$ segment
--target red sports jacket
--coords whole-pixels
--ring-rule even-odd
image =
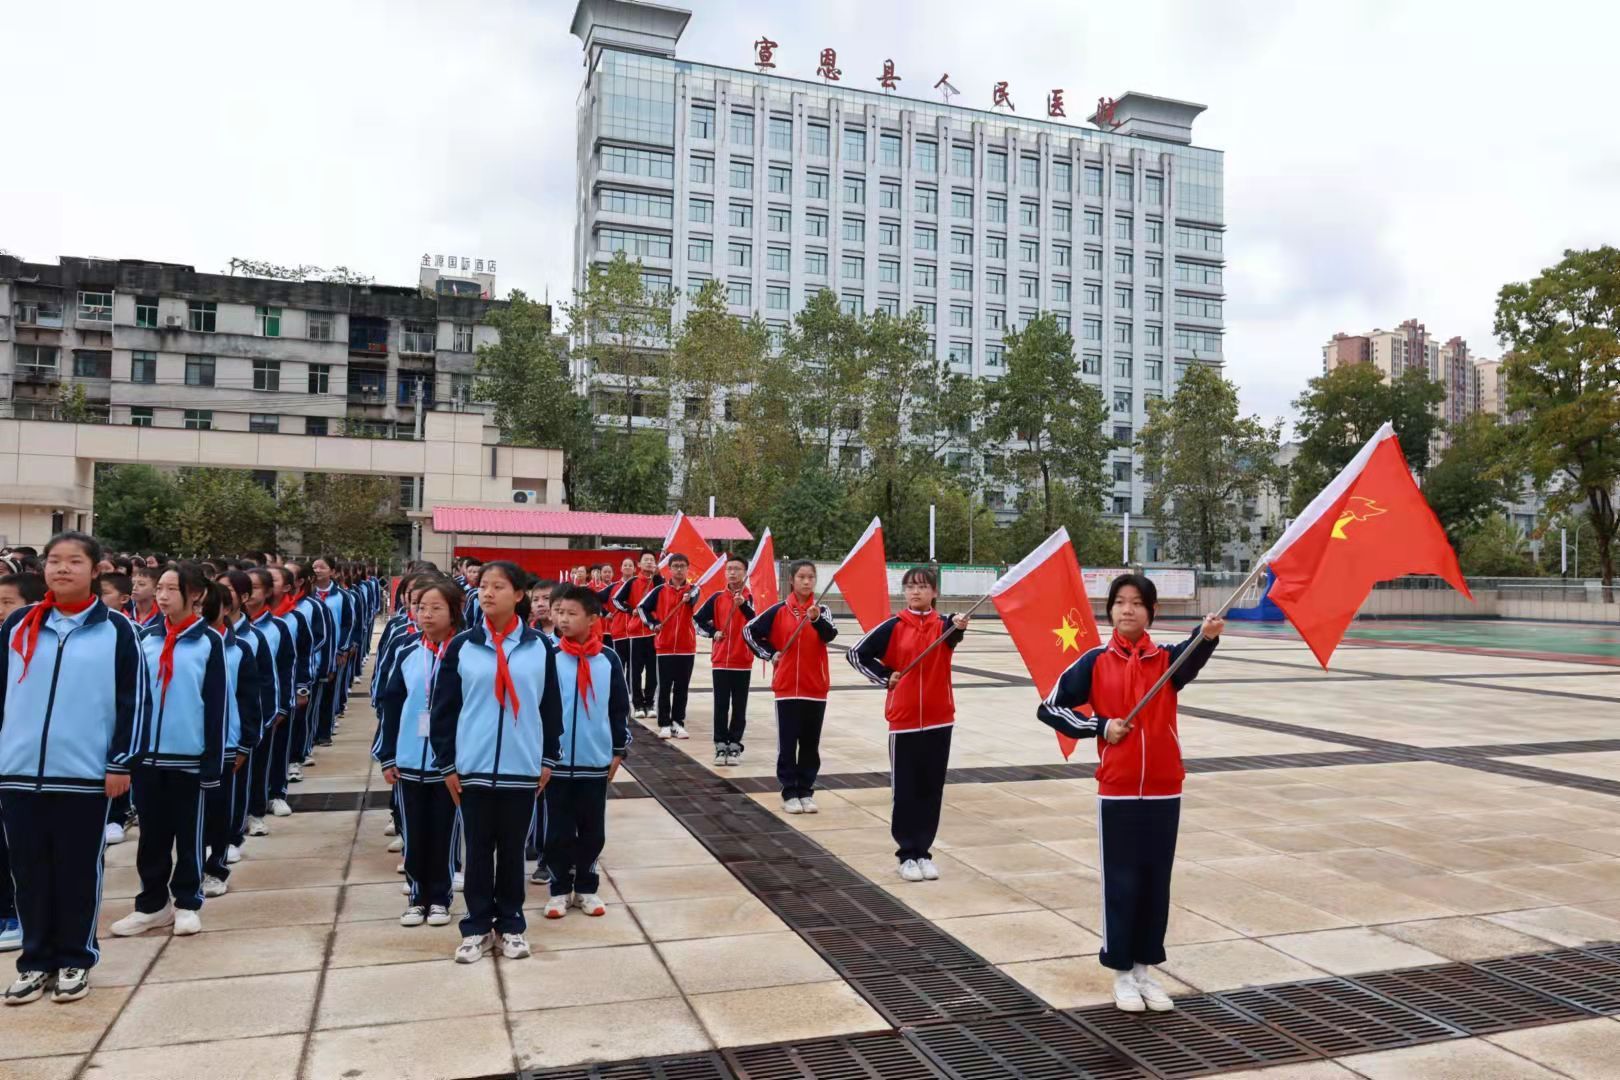
[[[745,588],[736,594],[725,588],[711,595],[695,613],[694,620],[698,631],[712,639],[717,633],[721,634],[720,640],[712,645],[711,667],[716,670],[751,670],[754,657],[743,637],[743,629],[755,615],[750,592]]]
[[[690,656],[696,653],[696,635],[692,614],[698,587],[690,582],[682,589],[669,582],[658,579],[637,607],[637,617],[640,623],[652,630],[655,635],[655,651],[657,655]]]
[[[653,587],[663,579],[656,574],[647,577],[639,573],[634,577],[623,581],[613,593],[613,604],[616,610],[625,615],[622,634],[616,629],[614,633],[616,639],[621,637],[633,639],[652,635],[651,629],[637,617],[636,611]]]
[[[948,617],[932,610],[919,613],[907,609],[871,630],[846,655],[852,667],[874,683],[886,686],[891,674],[906,667],[943,634],[946,642],[928,652],[917,666],[903,676],[887,694],[885,714],[891,732],[907,732],[954,724],[954,702],[951,667],[953,651],[963,634]]]
[[[769,659],[779,653],[772,681],[772,688],[778,701],[795,699],[826,701],[830,681],[826,644],[838,635],[826,607],[805,609],[794,595],[787,600],[771,606],[751,620],[744,628],[744,637],[750,649],[761,658]],[[786,646],[797,627],[808,615],[812,620],[794,639],[791,646]]]

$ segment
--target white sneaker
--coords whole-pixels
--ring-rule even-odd
[[[312,767],[318,764],[315,757],[312,752],[302,763],[303,767]]]
[[[523,934],[503,934],[501,937],[502,951],[504,958],[514,960],[528,958],[531,954],[530,947]]]
[[[460,872],[453,873],[453,890],[461,893],[464,889],[464,874]]]
[[[730,751],[731,760],[729,764],[736,765],[740,764],[742,760],[744,751],[740,744],[732,744]]]
[[[441,926],[448,925],[452,919],[447,907],[443,905],[431,905],[428,910],[426,922],[431,926]]]
[[[1125,1012],[1140,1013],[1146,1009],[1141,992],[1131,972],[1117,972],[1114,983],[1113,996],[1117,1008]]]
[[[288,766],[287,779],[288,783],[297,783],[302,782],[303,778],[301,765],[295,763]]]
[[[570,901],[569,895],[557,895],[549,898],[543,913],[546,919],[560,919],[566,916]]]
[[[403,895],[410,896],[412,888],[409,882],[401,882],[401,892]]]
[[[87,995],[90,988],[87,969],[79,968],[66,968],[58,970],[52,997],[53,1002],[59,1004],[80,1000]]]
[[[232,865],[241,861],[242,855],[241,850],[238,846],[233,844],[228,846],[226,859],[227,865]]]
[[[210,875],[205,875],[202,884],[202,893],[205,898],[224,896],[228,889],[228,885],[226,881]]]
[[[396,865],[396,874],[404,874],[406,870],[406,864],[402,861]]]
[[[576,897],[576,904],[586,916],[599,917],[605,915],[607,910],[605,904],[597,894],[583,894]]]
[[[387,846],[387,851],[391,853],[403,852],[403,840],[396,836]]]
[[[17,980],[7,988],[4,994],[4,1004],[10,1006],[23,1005],[37,1000],[43,996],[51,984],[53,973],[38,971],[20,972]]]
[[[673,728],[667,725],[659,727],[658,732],[659,739],[667,740],[673,737]]]
[[[476,962],[493,951],[494,943],[494,933],[490,933],[480,936],[465,936],[453,955],[456,963],[469,964]]]
[[[1141,998],[1149,1010],[1160,1012],[1173,1011],[1176,1005],[1161,985],[1152,976],[1149,966],[1137,964],[1133,969],[1132,975]]]
[[[416,905],[411,905],[403,912],[399,919],[400,925],[404,927],[415,927],[423,925],[426,920],[426,913],[424,908]]]
[[[384,835],[391,837],[395,836],[397,831],[392,818],[390,818],[385,826]]]
[[[271,801],[270,806],[271,816],[282,817],[290,816],[293,812],[285,799],[278,798]]]
[[[731,763],[731,756],[727,750],[723,747],[716,750],[713,764],[716,766],[724,766]]]
[[[121,824],[111,822],[106,824],[104,831],[105,844],[112,845],[123,843],[126,839],[125,830]]]
[[[800,799],[800,803],[802,812],[808,814],[815,814],[819,812],[819,809],[813,798],[809,796],[805,796]]]
[[[248,819],[247,831],[247,835],[253,837],[267,836],[269,833],[269,829],[263,818],[250,816]]]
[[[909,882],[920,882],[924,880],[924,875],[916,860],[907,859],[898,866],[899,877]]]
[[[180,909],[175,912],[174,917],[173,935],[178,936],[191,936],[200,933],[202,926],[199,913],[192,910]]]
[[[681,724],[674,724],[672,728],[673,737],[680,740],[685,740],[690,737],[685,726]]]
[[[114,923],[110,929],[114,936],[127,937],[141,934],[151,929],[173,925],[175,918],[175,912],[171,905],[155,913],[133,912]]]
[[[924,880],[938,880],[940,877],[940,873],[935,863],[928,857],[917,860],[920,871],[921,870]]]
[[[797,798],[786,799],[783,805],[784,812],[790,814],[798,814],[803,813],[802,804],[801,800]]]
[[[741,760],[740,755],[735,753],[730,753],[726,755],[724,764],[728,766],[738,766]]]

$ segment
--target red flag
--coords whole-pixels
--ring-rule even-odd
[[[778,576],[773,537],[768,526],[763,532],[755,553],[748,565],[747,578],[748,587],[752,595],[755,611],[761,611],[777,602],[779,598]]]
[[[1049,694],[1064,671],[1085,652],[1101,644],[1077,557],[1065,527],[1059,529],[994,584],[989,595],[1043,699]],[[1058,743],[1065,760],[1073,753],[1078,741],[1058,732]],[[1090,715],[1089,707],[1080,710]]]
[[[864,632],[869,632],[889,617],[891,613],[886,564],[880,520],[876,516],[832,576],[845,600]]]
[[[1387,422],[1292,524],[1264,558],[1276,577],[1268,594],[1295,627],[1324,668],[1374,584],[1409,574],[1435,574],[1472,600],[1454,552],[1438,520],[1412,476],[1391,425]]]
[[[678,511],[664,540],[663,551],[659,564],[662,569],[671,555],[678,553],[686,555],[689,562],[689,579],[696,579],[704,574],[719,559],[692,522],[683,512]]]
[[[709,597],[725,588],[725,579],[724,570],[726,559],[717,557],[707,570],[694,579],[699,591],[694,610],[702,607]]]

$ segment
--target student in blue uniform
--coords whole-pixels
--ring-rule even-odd
[[[300,731],[312,697],[318,653],[307,617],[298,607],[298,579],[293,569],[285,566],[272,568],[273,593],[271,599],[271,613],[282,622],[293,645],[293,680],[294,692],[291,715],[274,732],[270,753],[267,808],[270,816],[289,816],[292,812],[286,799],[291,775],[293,749],[301,737]]]
[[[348,667],[353,651],[352,638],[357,620],[353,599],[337,578],[339,565],[333,556],[320,556],[311,561],[310,568],[313,579],[311,595],[327,609],[331,617],[330,625],[334,638],[330,648],[328,691],[323,698],[312,737],[314,746],[332,746],[333,723],[348,682]]]
[[[0,952],[20,950],[22,943],[22,932],[16,909],[14,888],[9,871],[9,856],[4,834],[3,812],[0,812]],[[43,577],[37,574],[8,574],[0,577],[0,623],[15,611],[43,600],[47,592]],[[114,802],[129,802],[127,793]]]
[[[235,623],[239,616],[237,594],[229,582],[228,574],[247,576],[240,571],[231,571],[210,584],[200,609],[202,620],[223,642],[225,663],[227,720],[225,761],[221,784],[206,793],[204,811],[204,872],[202,891],[205,898],[225,895],[233,856],[233,841],[236,831],[238,804],[245,807],[249,757],[263,733],[266,700],[262,695],[259,656],[268,650],[250,627],[238,634]],[[272,682],[269,691],[273,699],[273,675],[266,673]]]
[[[457,963],[474,963],[494,949],[498,932],[503,955],[512,960],[530,955],[525,933],[524,842],[535,814],[537,794],[544,790],[559,752],[561,717],[553,647],[527,624],[526,574],[514,564],[496,561],[481,568],[479,598],[483,621],[454,638],[446,649],[435,683],[430,726],[435,765],[462,811],[466,850],[464,897],[468,910],[461,923],[462,941],[455,954]]]
[[[264,819],[270,811],[270,779],[273,758],[279,738],[281,748],[285,749],[285,731],[293,708],[294,688],[295,645],[287,623],[274,614],[270,604],[275,592],[276,573],[269,568],[259,567],[248,571],[251,587],[243,606],[243,618],[265,641],[274,677],[274,708],[259,743],[250,756],[248,790],[244,836],[237,839],[238,846],[246,836],[265,836],[269,831]]]
[[[205,793],[220,785],[227,748],[228,698],[224,641],[197,613],[211,586],[199,564],[183,562],[164,569],[155,594],[165,622],[145,631],[143,642],[152,719],[141,731],[133,782],[136,808],[141,821],[137,859],[141,887],[132,912],[112,925],[112,932],[121,938],[172,925],[177,937],[200,933],[203,865],[203,818]]]
[[[130,622],[109,612],[92,593],[93,569],[103,556],[98,542],[83,533],[59,533],[45,547],[45,574],[50,591],[42,601],[12,612],[0,627],[0,703],[0,802],[21,929],[18,977],[4,993],[5,1005],[19,1005],[39,999],[49,989],[57,1002],[77,1001],[89,991],[89,971],[99,960],[96,930],[99,913],[106,814],[109,800],[128,792],[132,746],[147,718],[146,681],[138,632]],[[71,687],[72,708],[63,707]]]
[[[302,782],[304,766],[314,764],[313,752],[321,719],[334,691],[336,664],[339,647],[332,612],[325,602],[316,596],[308,567],[298,563],[287,563],[297,582],[297,598],[293,609],[303,615],[310,628],[311,640],[311,669],[313,680],[309,703],[296,719],[288,771],[288,782]]]

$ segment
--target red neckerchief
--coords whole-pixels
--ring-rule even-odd
[[[295,594],[286,594],[273,610],[276,616],[283,617],[291,613],[305,594],[301,591]]]
[[[144,625],[156,611],[155,600],[150,607],[143,613],[138,606],[132,603],[132,618],[137,624]]]
[[[520,704],[516,688],[510,672],[503,644],[508,635],[520,631],[523,625],[522,620],[514,616],[512,625],[505,631],[497,631],[493,624],[486,619],[486,628],[495,652],[496,660],[495,691],[498,706],[504,711],[509,698],[515,727]]]
[[[12,648],[22,659],[22,670],[17,681],[21,682],[26,675],[28,667],[35,652],[42,625],[51,610],[59,610],[68,615],[76,615],[86,610],[96,599],[93,595],[80,602],[69,604],[58,602],[55,593],[48,591],[44,599],[36,605],[22,621],[13,637]]]
[[[250,617],[250,624],[255,625],[275,616],[275,614],[270,605],[266,606],[257,617]]]
[[[593,691],[590,660],[602,651],[602,635],[599,625],[593,621],[586,639],[583,643],[579,643],[570,638],[564,637],[560,640],[563,652],[578,659],[578,673],[576,677],[577,692],[581,701],[589,706],[589,699]]]
[[[173,676],[173,653],[178,636],[199,620],[199,616],[194,613],[178,624],[165,618],[165,640],[160,655],[158,668],[164,697]]]

